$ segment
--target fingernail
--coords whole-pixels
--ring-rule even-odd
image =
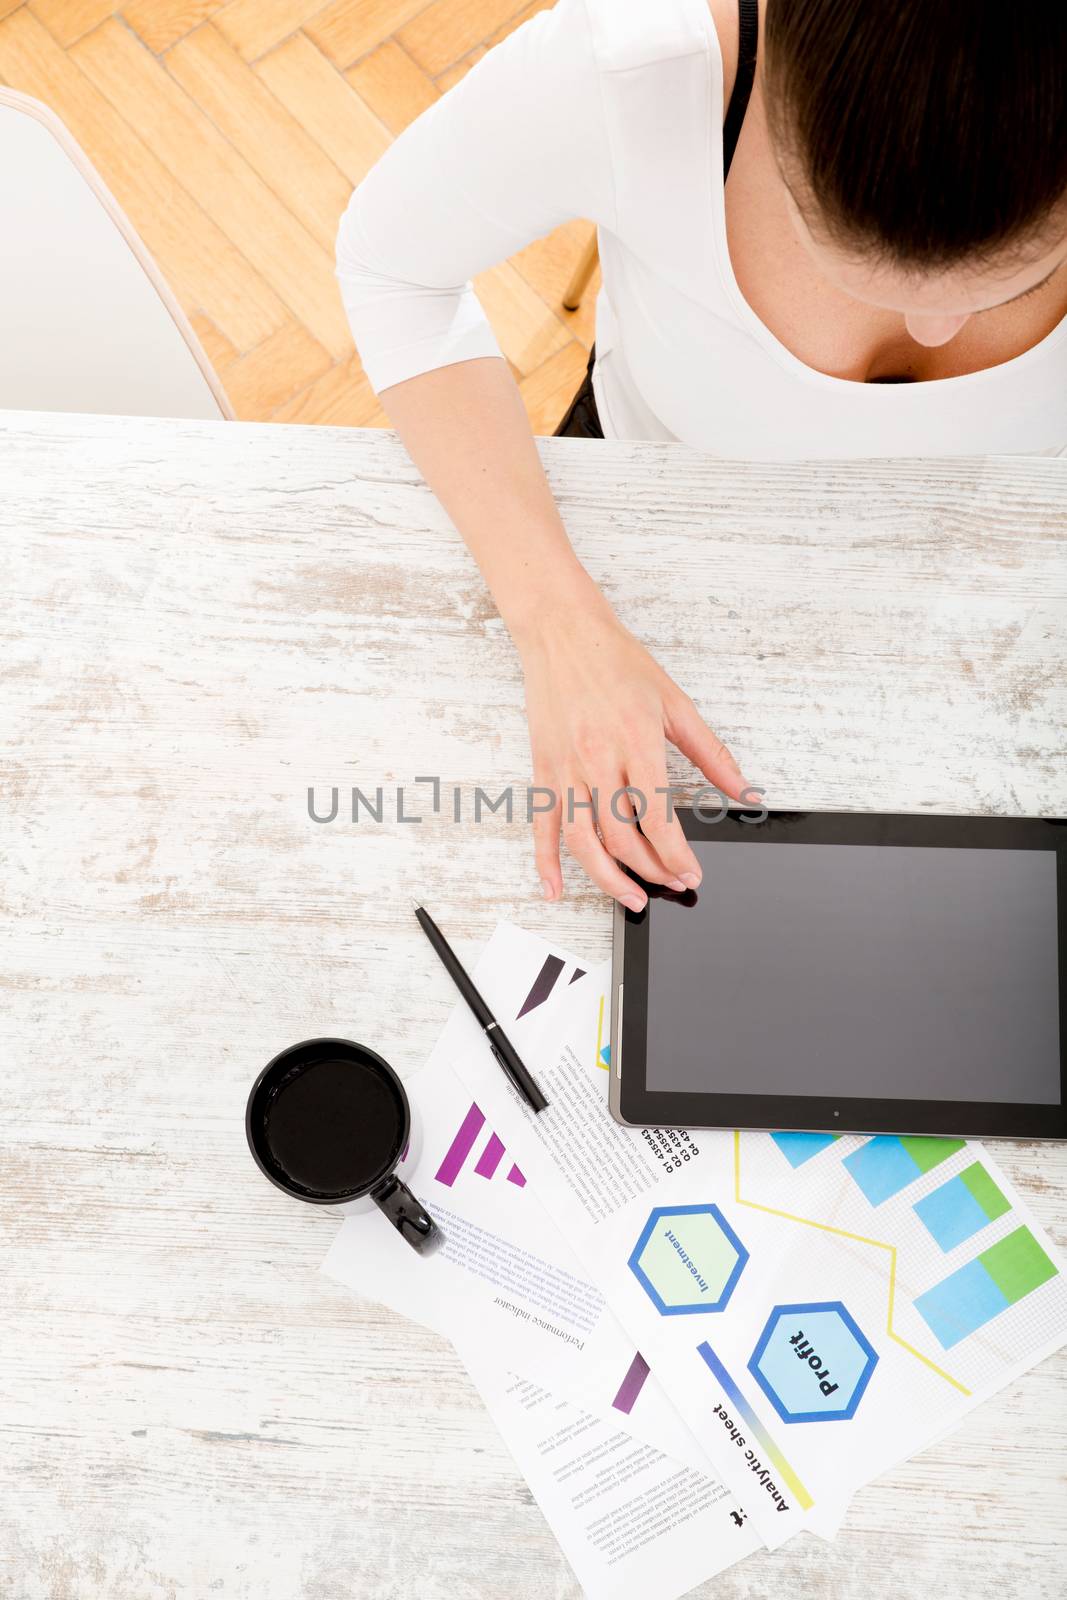
[[[689,872],[681,874],[681,881],[685,888],[693,890],[699,887],[701,880],[699,873]]]
[[[687,886],[680,878],[675,878],[667,881],[666,887],[675,892],[682,893]]]
[[[636,895],[629,895],[622,898],[620,903],[627,909],[635,913],[639,912],[644,909],[645,901]]]
[[[546,900],[553,900],[555,897],[555,891],[554,886],[549,879],[541,878],[541,884],[543,895]]]

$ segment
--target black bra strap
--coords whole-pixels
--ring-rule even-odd
[[[724,182],[728,174],[741,130],[753,83],[757,53],[759,21],[757,0],[738,0],[739,20],[739,34],[738,57],[734,83],[724,123],[723,134]]]

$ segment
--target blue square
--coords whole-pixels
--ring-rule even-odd
[[[948,1252],[988,1225],[990,1219],[961,1177],[957,1175],[914,1204],[916,1214],[943,1251]]]
[[[914,1305],[944,1349],[948,1350],[1006,1309],[1009,1303],[980,1260],[975,1259],[917,1298]]]
[[[876,1206],[891,1198],[921,1175],[920,1168],[896,1136],[875,1136],[844,1160],[844,1165],[871,1205]]]
[[[783,1131],[771,1133],[771,1137],[794,1170],[805,1163],[835,1141],[840,1136],[820,1133]]]

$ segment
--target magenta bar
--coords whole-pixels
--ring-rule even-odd
[[[650,1369],[641,1354],[637,1352],[612,1403],[613,1408],[626,1414],[630,1413],[641,1391]]]
[[[484,1115],[476,1104],[472,1104],[453,1140],[435,1176],[438,1181],[447,1186],[452,1186],[462,1167],[485,1121]]]
[[[502,1142],[496,1134],[492,1133],[474,1169],[477,1175],[487,1178],[492,1178],[496,1171],[504,1152],[504,1147]]]
[[[525,1177],[516,1165],[512,1165],[507,1175],[508,1181],[519,1187],[524,1187],[526,1182]]]

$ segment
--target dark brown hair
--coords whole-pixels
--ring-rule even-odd
[[[808,221],[838,242],[917,269],[944,268],[967,259],[986,259],[1015,245],[1022,251],[1049,230],[1061,205],[1067,233],[1067,0],[836,0],[767,0],[764,72],[769,123],[783,174]]]

